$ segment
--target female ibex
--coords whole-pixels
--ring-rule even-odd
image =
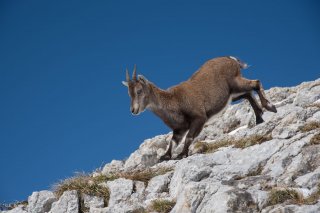
[[[137,115],[142,112],[147,108],[153,112],[163,120],[173,131],[173,136],[165,153],[160,159],[160,161],[171,159],[174,147],[180,142],[186,133],[187,133],[183,150],[175,159],[179,159],[188,156],[188,150],[195,137],[197,137],[208,119],[222,110],[223,110],[230,100],[234,101],[242,99],[247,99],[253,108],[256,118],[256,123],[258,124],[263,122],[262,116],[263,112],[252,93],[253,90],[258,93],[262,106],[267,110],[273,112],[277,112],[276,108],[266,98],[263,87],[259,80],[250,80],[246,79],[241,76],[240,70],[247,68],[247,65],[236,58],[231,57],[221,57],[209,60],[196,72],[194,73],[190,79],[166,90],[160,89],[141,75],[136,76],[136,67],[134,68],[132,80],[131,81],[127,69],[126,72],[126,81],[121,83],[128,87],[128,92],[131,99],[131,105],[130,109],[133,114]]]

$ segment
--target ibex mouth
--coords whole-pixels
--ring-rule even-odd
[[[139,115],[140,113],[139,108],[138,110],[134,110],[132,111],[132,115]]]

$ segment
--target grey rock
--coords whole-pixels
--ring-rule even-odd
[[[104,175],[109,175],[123,171],[124,167],[124,162],[122,161],[116,160],[112,160],[111,162],[105,165],[101,172]]]
[[[82,196],[83,202],[85,207],[89,209],[94,208],[103,208],[104,206],[104,199],[101,197],[92,196],[84,194]]]
[[[109,207],[112,207],[120,203],[128,200],[133,192],[133,181],[131,180],[126,179],[122,178],[118,178],[120,179],[115,179],[117,180],[107,182],[107,185],[110,191],[110,194]]]
[[[74,191],[65,191],[60,198],[60,199],[52,204],[52,209],[51,207],[50,213],[75,213],[79,211],[79,200],[77,191],[73,190]]]
[[[166,192],[170,189],[168,189],[168,184],[170,183],[170,179],[171,179],[173,173],[172,172],[168,172],[167,174],[157,176],[153,178],[149,181],[148,186],[146,189],[146,191],[148,194],[153,193],[159,193]]]
[[[28,212],[33,213],[40,213],[49,212],[51,208],[52,203],[56,201],[57,200],[53,192],[45,190],[44,191],[34,192],[32,194],[28,199]]]

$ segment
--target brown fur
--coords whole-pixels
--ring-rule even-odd
[[[243,63],[231,57],[219,57],[208,61],[196,72],[192,76],[190,79],[166,90],[160,89],[140,75],[136,79],[136,69],[134,70],[133,79],[130,80],[127,73],[127,82],[123,82],[128,88],[129,95],[131,98],[131,110],[133,114],[138,114],[147,108],[152,111],[163,120],[165,124],[173,130],[173,137],[164,156],[159,160],[166,160],[171,159],[174,146],[182,140],[183,137],[187,132],[185,144],[183,150],[176,158],[181,158],[188,155],[188,149],[194,138],[198,136],[206,122],[209,118],[218,113],[227,105],[229,100],[247,99],[253,108],[256,116],[256,120],[257,124],[263,122],[262,115],[263,111],[252,94],[252,91],[257,91],[263,107],[272,112],[276,112],[276,108],[266,99],[261,83],[257,80],[248,80],[242,77],[240,72],[241,68],[245,67]]]

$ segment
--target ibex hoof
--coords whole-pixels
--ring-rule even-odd
[[[171,159],[171,156],[169,155],[164,155],[160,157],[159,162],[167,161]]]
[[[277,113],[277,110],[275,106],[269,103],[268,103],[266,107],[267,110],[272,112]]]
[[[263,123],[264,121],[262,117],[257,117],[256,120],[256,125]]]

